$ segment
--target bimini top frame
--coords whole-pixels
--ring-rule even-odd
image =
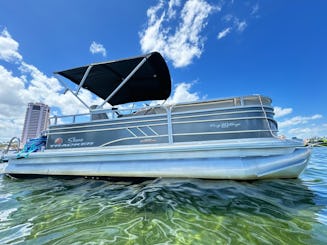
[[[162,56],[158,52],[154,52],[145,55],[121,60],[97,63],[62,71],[54,72],[68,79],[78,85],[77,92],[72,91],[60,78],[59,81],[70,91],[89,109],[91,108],[77,95],[81,88],[85,88],[104,100],[104,102],[97,108],[101,108],[104,104],[108,103],[113,106],[126,103],[150,100],[165,100],[170,96],[171,90],[171,80],[168,68],[166,63]]]

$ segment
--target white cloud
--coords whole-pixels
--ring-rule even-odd
[[[218,33],[217,38],[219,40],[225,37],[233,31],[236,31],[240,33],[244,31],[245,30],[247,26],[247,22],[245,20],[241,21],[236,17],[230,14],[226,14],[228,15],[223,16],[222,20],[228,24],[228,27],[227,27]]]
[[[170,19],[176,16],[176,11],[175,7],[176,7],[180,6],[181,2],[181,0],[170,0],[168,4],[168,18],[170,18]]]
[[[1,120],[0,127],[0,133],[1,135],[0,140],[1,142],[5,141],[9,141],[12,137],[16,137],[21,138],[24,119],[22,118],[14,118],[16,119],[10,118],[10,119],[0,114],[0,122]]]
[[[0,66],[0,82],[1,86],[0,95],[0,122],[1,120],[0,129],[0,141],[4,140],[8,140],[12,137],[15,136],[20,138],[21,136],[22,127],[25,114],[25,110],[27,105],[24,98],[22,93],[25,88],[25,84],[23,79],[19,77],[15,77],[11,72],[7,70],[2,66]]]
[[[195,82],[190,83],[182,82],[183,83],[178,83],[173,91],[171,96],[165,101],[164,100],[156,101],[152,101],[150,105],[153,106],[160,104],[162,104],[164,101],[166,105],[171,105],[179,103],[191,102],[198,101],[201,99],[198,92],[191,92],[191,89]]]
[[[198,93],[196,92],[190,92],[191,86],[192,88],[193,83],[183,83],[185,82],[176,85],[173,95],[167,100],[167,104],[175,104],[179,103],[188,102],[198,101],[200,98]]]
[[[20,137],[22,130],[25,114],[26,107],[29,102],[41,102],[46,104],[53,108],[56,112],[59,109],[61,113],[66,114],[84,113],[88,111],[72,94],[68,93],[66,95],[62,94],[63,88],[59,83],[57,79],[53,77],[48,77],[37,69],[35,66],[23,63],[18,67],[23,75],[19,77],[14,75],[4,67],[0,65],[0,83],[2,86],[0,92],[0,108],[1,114],[0,118],[1,122],[0,133],[1,140],[10,138],[14,136]],[[88,104],[99,104],[100,100],[94,100],[91,93],[85,90],[81,90],[80,93],[81,98]]]
[[[18,42],[11,38],[11,36],[7,30],[5,27],[0,34],[0,59],[1,59],[7,62],[18,62],[22,60],[22,56],[19,54],[18,50],[19,46]]]
[[[237,31],[242,32],[244,31],[247,26],[247,24],[245,20],[243,21],[236,20],[235,24],[236,26]]]
[[[65,95],[61,93],[63,91],[63,87],[56,78],[47,76],[36,67],[25,62],[18,50],[19,45],[17,41],[12,38],[6,29],[2,32],[1,37],[5,36],[6,41],[4,42],[0,38],[0,42],[4,43],[14,44],[16,45],[3,45],[1,51],[0,58],[8,62],[14,61],[14,63],[20,75],[17,75],[3,66],[0,65],[0,82],[1,86],[0,93],[0,122],[0,140],[7,140],[14,136],[20,137],[21,135],[27,104],[30,102],[41,102],[46,104],[53,108],[56,111],[60,110],[61,113],[65,114],[82,113],[87,111],[85,107],[71,94],[69,93]],[[88,104],[99,104],[101,100],[93,98],[91,93],[82,89],[80,93],[81,98]]]
[[[234,16],[230,14],[226,14],[228,15],[224,15],[222,19],[222,20],[226,22],[231,22],[229,21],[233,20]]]
[[[277,106],[275,107],[274,108],[275,118],[277,118],[282,117],[291,113],[292,113],[293,109],[291,108],[282,108]]]
[[[316,136],[327,136],[327,124],[322,123],[318,120],[323,118],[322,114],[317,114],[310,116],[294,116],[290,118],[281,121],[279,118],[281,118],[292,113],[294,109],[290,108],[284,108],[276,106],[274,109],[275,115],[274,117],[278,120],[279,132],[280,135],[285,135],[290,138],[295,136],[299,138],[307,139]]]
[[[17,105],[19,107],[23,104],[21,96],[17,96],[17,91],[25,90],[24,89],[24,80],[21,78],[13,76],[12,72],[9,71],[4,67],[0,65],[0,82],[1,86],[0,93],[0,106],[4,104],[6,105],[13,106]],[[2,115],[7,111],[5,107],[0,109]]]
[[[287,134],[291,136],[297,136],[295,137],[306,139],[316,137],[320,137],[327,136],[327,124],[323,124],[321,125],[311,125],[307,127],[302,127],[292,128],[287,131]]]
[[[305,124],[309,122],[310,121],[322,118],[322,115],[318,114],[308,117],[300,116],[296,116],[292,118],[278,123],[280,128],[284,128],[287,127],[301,124]]]
[[[227,13],[221,19],[226,25],[217,35],[217,39],[219,40],[234,32],[240,33],[244,32],[248,25],[248,19],[256,17],[260,6],[256,4],[247,9],[246,13],[242,18],[235,15],[235,8],[233,3],[225,1],[218,1],[218,4],[214,5],[205,0],[187,0],[183,2],[180,0],[169,0],[171,1],[158,0],[156,5],[150,7],[147,11],[147,15],[148,19],[146,27],[139,33],[141,49],[144,53],[155,51],[159,51],[166,58],[172,61],[174,68],[189,66],[195,58],[200,58],[204,50],[205,42],[207,37],[202,33],[209,20],[209,16],[216,12],[220,12],[224,8],[231,10],[232,14]],[[248,2],[245,6],[249,6]]]
[[[99,43],[96,43],[94,40],[91,44],[89,49],[92,54],[102,54],[103,57],[106,57],[107,53],[107,52],[103,45]]]
[[[24,89],[24,82],[21,78],[13,76],[11,72],[7,71],[3,66],[0,66],[0,82],[1,86],[0,93],[0,122],[0,142],[4,139],[8,140],[10,137],[16,136],[20,138],[22,129],[23,119],[25,112],[26,105],[21,93]]]
[[[199,58],[203,52],[204,38],[202,35],[202,31],[207,23],[208,16],[215,10],[220,10],[220,8],[211,5],[203,0],[188,0],[181,6],[181,1],[169,1],[168,6],[163,1],[159,1],[158,4],[148,9],[147,13],[148,19],[147,28],[140,33],[140,42],[142,51],[146,53],[153,51],[160,51],[164,56],[172,61],[175,67],[183,67],[189,65],[194,58]],[[178,23],[176,28],[172,28],[177,24],[171,20],[173,17],[177,19]],[[182,6],[181,10],[176,8]],[[179,14],[178,19],[176,16],[178,12]]]
[[[259,5],[257,2],[252,8],[251,15],[256,15],[258,13],[259,9]]]
[[[216,37],[219,39],[220,39],[226,36],[230,33],[231,29],[229,26],[227,29],[226,27],[223,31],[219,32],[218,36]]]

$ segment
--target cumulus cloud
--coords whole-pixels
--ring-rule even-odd
[[[0,82],[1,86],[0,93],[0,107],[1,115],[5,117],[10,117],[14,115],[16,115],[15,111],[21,112],[21,108],[25,106],[24,102],[23,94],[21,93],[25,88],[25,84],[23,79],[19,77],[14,76],[10,71],[6,70],[6,68],[0,65]]]
[[[279,123],[279,127],[282,128],[288,127],[301,124],[305,124],[309,122],[310,121],[322,118],[322,115],[318,114],[315,115],[307,117],[303,116],[296,116],[290,119],[280,122]]]
[[[0,66],[0,83],[2,86],[0,92],[0,108],[1,114],[0,118],[2,126],[0,128],[0,134],[1,138],[8,139],[14,136],[20,137],[21,135],[24,119],[26,107],[29,102],[41,102],[46,104],[56,111],[60,111],[60,114],[67,114],[84,113],[88,111],[71,93],[63,94],[63,87],[56,78],[47,76],[36,68],[35,66],[23,62],[18,68],[22,74],[19,76],[12,75],[13,73],[2,66]],[[91,93],[85,90],[80,90],[80,97],[88,104],[100,104],[100,99],[96,100],[93,98]]]
[[[327,129],[327,124],[324,124],[319,126],[315,125],[311,125],[310,127],[298,127],[290,129],[287,132],[288,135],[292,135],[297,137],[299,138],[308,139],[306,138],[311,138],[319,136],[323,136],[326,135]]]
[[[326,123],[320,124],[314,124],[316,123],[312,124],[295,127],[287,128],[282,129],[282,134],[287,135],[290,137],[296,136],[296,137],[304,139],[307,139],[315,137],[320,137],[327,136],[327,125]]]
[[[107,53],[107,52],[103,45],[99,43],[96,43],[94,40],[91,44],[89,49],[92,54],[100,54],[104,57],[106,57]]]
[[[62,94],[64,88],[55,77],[50,77],[46,75],[33,65],[26,63],[18,50],[19,45],[17,41],[12,38],[7,29],[3,29],[0,39],[0,59],[10,63],[13,62],[19,74],[15,74],[0,64],[0,82],[1,86],[0,93],[0,118],[1,122],[0,129],[0,140],[7,140],[14,136],[20,137],[24,121],[26,107],[29,102],[42,102],[48,105],[56,111],[65,114],[82,113],[88,110],[71,94]],[[101,99],[94,99],[91,93],[85,90],[80,90],[80,97],[88,104],[99,104]]]
[[[291,113],[292,113],[293,109],[291,108],[282,108],[277,106],[275,107],[274,108],[275,118],[277,118],[282,117]]]
[[[327,124],[321,123],[321,119],[324,117],[320,114],[316,114],[311,116],[294,116],[290,118],[282,120],[280,119],[294,112],[292,108],[284,108],[276,106],[274,109],[275,115],[274,117],[278,120],[279,132],[280,135],[285,135],[288,137],[292,137],[296,136],[296,137],[305,139],[310,138],[316,136],[322,136],[327,135]]]
[[[175,104],[179,103],[188,102],[198,101],[200,98],[199,94],[196,92],[192,92],[190,91],[192,86],[193,86],[193,83],[188,83],[182,82],[184,83],[180,83],[176,86],[172,96],[167,100],[167,104]]]
[[[192,92],[191,89],[195,82],[188,83],[184,82],[181,82],[176,85],[173,91],[171,96],[165,101],[164,100],[156,101],[152,101],[149,106],[154,106],[156,105],[165,103],[167,105],[174,105],[172,104],[191,102],[198,101],[204,98],[201,98],[198,92]]]
[[[13,39],[9,33],[5,27],[0,34],[0,59],[1,59],[7,62],[18,62],[22,60],[22,58],[21,54],[19,54],[18,50],[19,46],[18,42]]]
[[[169,2],[159,1],[157,5],[150,7],[147,12],[148,20],[147,27],[139,33],[141,48],[143,52],[159,51],[167,58],[172,61],[175,67],[183,67],[189,65],[194,58],[199,58],[203,51],[205,37],[201,34],[207,23],[207,19],[212,12],[220,10],[219,7],[211,5],[203,0],[187,0],[183,5],[180,1],[174,0],[170,0]],[[176,27],[176,21],[178,22]]]

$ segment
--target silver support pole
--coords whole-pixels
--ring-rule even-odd
[[[244,106],[244,97],[242,97],[244,96],[240,97],[240,100],[241,106]]]
[[[107,103],[121,88],[121,87],[125,85],[128,81],[138,70],[146,61],[147,59],[147,57],[144,57],[140,63],[132,70],[129,74],[121,83],[109,96],[105,99],[103,103],[99,106],[97,107],[99,108],[103,107],[103,105]]]
[[[173,142],[173,134],[172,121],[171,114],[172,108],[169,106],[170,107],[166,107],[167,117],[168,134],[168,140],[169,144],[172,144]]]
[[[58,81],[65,87],[66,91],[70,91],[85,107],[89,110],[90,110],[89,106],[82,100],[68,87],[64,81],[63,81],[57,76]]]
[[[90,71],[93,66],[94,65],[90,65],[90,67],[89,65],[85,73],[84,74],[82,79],[77,90],[75,94],[77,97],[77,95],[82,87]]]

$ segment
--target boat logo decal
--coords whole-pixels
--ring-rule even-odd
[[[63,139],[60,137],[59,137],[55,139],[54,143],[57,145],[61,145],[63,143]]]
[[[210,128],[215,128],[219,129],[222,128],[220,129],[231,128],[236,128],[240,126],[241,125],[240,123],[228,122],[223,122],[219,123],[214,123],[210,124]]]
[[[50,148],[62,148],[79,147],[85,147],[94,146],[95,142],[91,141],[85,141],[84,138],[71,137],[71,138],[64,139],[60,137],[59,137],[54,140],[54,144],[52,144],[51,143]]]
[[[82,138],[70,137],[72,138],[69,138],[66,140],[70,143],[79,143],[84,142],[84,139]]]

